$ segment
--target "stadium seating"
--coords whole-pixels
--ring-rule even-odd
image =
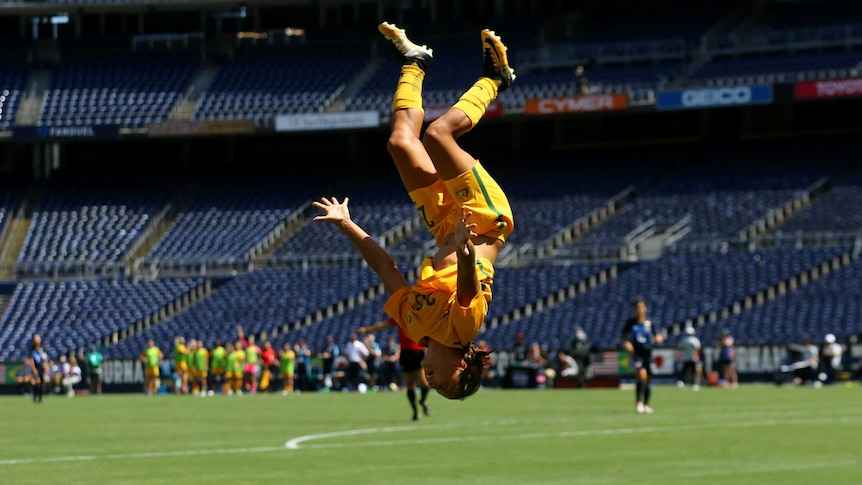
[[[202,97],[192,119],[253,119],[259,124],[271,123],[277,114],[322,112],[333,100],[336,90],[343,86],[369,59],[368,54],[360,50],[351,50],[348,56],[344,54],[344,49],[338,46],[283,46],[266,48],[248,47],[238,49],[233,59],[222,63],[214,80]]]
[[[25,63],[18,61],[4,59],[3,65],[0,68],[0,131],[5,131],[10,129],[14,126],[17,112],[20,103],[26,89],[26,85],[30,72],[30,67]]]
[[[168,230],[147,257],[147,261],[163,261],[197,263],[208,261],[227,263],[247,261],[249,252],[255,244],[259,243],[310,196],[301,187],[291,186],[290,181],[282,176],[253,175],[249,176],[209,177],[203,182],[200,190],[176,218]]]
[[[832,78],[854,77],[858,75],[857,67],[862,60],[862,50],[857,49],[853,50],[840,49],[836,50],[805,52],[794,54],[783,53],[767,55],[751,55],[742,57],[718,58],[704,64],[697,68],[686,78],[685,85],[721,86],[728,85],[774,83],[784,83]]]
[[[639,156],[636,163],[630,153],[617,152],[610,154],[585,153],[564,157],[550,157],[527,160],[525,166],[554,167],[552,171],[537,170],[515,175],[504,173],[496,177],[506,192],[514,214],[516,229],[510,239],[513,243],[541,244],[585,215],[604,206],[615,196],[627,189],[649,184],[665,167],[662,157],[670,154]]]
[[[855,24],[862,23],[862,9],[858,3],[852,0],[828,0],[815,4],[811,2],[769,2],[765,10],[758,18],[752,29],[769,29],[782,31],[805,28]]]
[[[173,318],[109,348],[106,355],[117,357],[125,357],[139,353],[144,347],[148,338],[152,338],[163,349],[172,348],[174,336],[201,339],[210,347],[217,337],[223,342],[236,338],[236,326],[242,324],[247,335],[279,329],[284,325],[306,317],[348,298],[354,296],[378,283],[376,277],[370,269],[353,266],[324,266],[304,268],[263,269],[238,276],[218,287],[214,294]]]
[[[859,333],[859,322],[862,317],[862,295],[859,282],[862,277],[862,260],[858,260],[849,266],[822,276],[818,279],[795,291],[791,291],[775,299],[707,325],[699,331],[708,339],[717,337],[722,329],[728,328],[737,341],[752,345],[776,343],[800,343],[807,338],[819,343],[826,333],[832,333],[842,342]]]
[[[18,202],[18,198],[20,195],[20,191],[19,187],[24,184],[11,183],[7,181],[0,182],[0,234],[2,234],[5,226],[11,218]]]
[[[126,179],[107,178],[102,180],[89,177],[85,178],[53,179],[44,186],[41,199],[36,207],[18,259],[19,266],[26,268],[30,267],[35,271],[52,267],[55,263],[76,262],[98,263],[119,262],[134,241],[139,237],[153,215],[160,210],[172,194],[173,184],[152,181],[148,184]]]
[[[41,335],[46,352],[53,358],[85,347],[94,341],[126,328],[139,321],[158,315],[169,304],[203,283],[202,279],[164,279],[134,282],[126,279],[86,281],[40,282],[23,282],[18,284],[5,314],[0,317],[0,361],[19,359],[27,353],[29,341],[35,332]],[[130,354],[124,357],[134,357]]]
[[[130,128],[141,128],[152,122],[166,120],[176,102],[186,88],[199,64],[194,54],[180,51],[162,52],[128,52],[113,54],[101,53],[95,54],[73,53],[54,67],[42,106],[40,122],[46,126],[115,125]]]
[[[657,327],[666,329],[690,319],[716,312],[729,305],[844,252],[847,248],[817,248],[808,250],[791,250],[729,251],[718,254],[710,252],[667,255],[656,261],[638,263],[628,267],[621,267],[619,276],[594,290],[565,301],[543,312],[533,314],[494,329],[489,329],[480,336],[491,345],[510,346],[516,333],[524,331],[530,341],[538,341],[552,348],[566,347],[571,340],[576,324],[583,327],[593,343],[601,348],[615,348],[618,341],[620,328],[631,312],[631,302],[641,297],[648,302],[650,318]],[[793,341],[798,335],[789,334],[778,338],[782,341]]]
[[[862,211],[857,209],[862,206],[862,171],[853,176],[837,180],[832,188],[824,194],[814,200],[812,204],[790,219],[779,228],[779,232],[783,234],[790,234],[802,232],[856,231],[862,230]]]
[[[746,160],[716,151],[712,160],[699,164],[695,163],[670,176],[658,186],[626,206],[614,217],[575,243],[584,245],[605,244],[623,245],[627,234],[644,224],[654,220],[656,231],[660,233],[687,217],[691,218],[691,232],[685,237],[689,240],[723,240],[731,237],[773,209],[788,201],[835,168],[801,160],[795,162],[789,161],[778,167],[760,157],[766,154],[752,152]],[[791,158],[790,147],[785,147],[786,152]],[[747,173],[747,177],[739,177],[739,173]]]

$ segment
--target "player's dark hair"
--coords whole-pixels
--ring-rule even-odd
[[[487,350],[481,348],[476,344],[472,342],[464,349],[463,359],[466,364],[466,368],[459,375],[457,395],[449,399],[457,399],[462,400],[476,393],[481,386],[482,380],[489,368],[491,363],[490,355],[494,352],[495,349]]]

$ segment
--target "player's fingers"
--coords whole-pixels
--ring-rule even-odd
[[[342,204],[347,205],[348,201],[349,201],[349,197],[345,197]]]

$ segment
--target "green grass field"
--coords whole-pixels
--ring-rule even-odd
[[[5,484],[142,483],[415,484],[766,484],[858,484],[859,441],[862,430],[861,388],[841,385],[825,388],[780,388],[770,385],[745,385],[738,389],[681,390],[671,386],[656,386],[653,399],[654,415],[637,415],[633,408],[633,390],[483,390],[462,403],[431,395],[432,416],[413,423],[404,393],[268,395],[229,397],[110,395],[77,398],[49,397],[39,406],[22,397],[0,397],[0,482]]]

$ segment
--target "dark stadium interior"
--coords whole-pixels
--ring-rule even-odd
[[[318,348],[329,333],[344,342],[351,332],[382,317],[383,289],[356,252],[329,229],[311,222],[308,201],[324,195],[350,196],[353,213],[396,254],[404,272],[415,270],[427,240],[386,152],[392,91],[398,64],[384,53],[375,26],[384,19],[407,26],[414,37],[439,47],[426,84],[426,107],[449,106],[480,71],[479,28],[492,27],[507,41],[518,79],[499,99],[503,114],[486,120],[462,140],[465,148],[489,167],[511,197],[517,228],[497,263],[494,304],[480,338],[503,350],[519,331],[553,350],[567,345],[579,324],[600,348],[614,348],[632,299],[646,298],[654,321],[668,330],[670,346],[688,324],[710,343],[724,327],[732,330],[739,344],[784,344],[834,333],[841,342],[856,342],[862,315],[862,8],[857,1],[719,1],[623,0],[454,2],[386,1],[339,1],[325,7],[302,1],[194,2],[190,1],[20,0],[0,7],[0,312],[0,362],[20,360],[32,333],[39,332],[50,355],[80,353],[94,340],[105,344],[107,358],[135,358],[149,337],[169,349],[176,334],[211,342],[236,338],[236,324],[278,346],[302,337]],[[625,109],[536,113],[529,106],[537,99],[572,98],[575,66],[584,64],[590,96],[625,95]],[[282,116],[369,113],[380,118],[373,126],[290,132],[277,127]],[[749,92],[753,87],[768,87],[768,100],[686,106],[685,93]],[[822,81],[835,81],[836,95],[800,94]],[[664,96],[679,98],[679,105],[666,105]]]

